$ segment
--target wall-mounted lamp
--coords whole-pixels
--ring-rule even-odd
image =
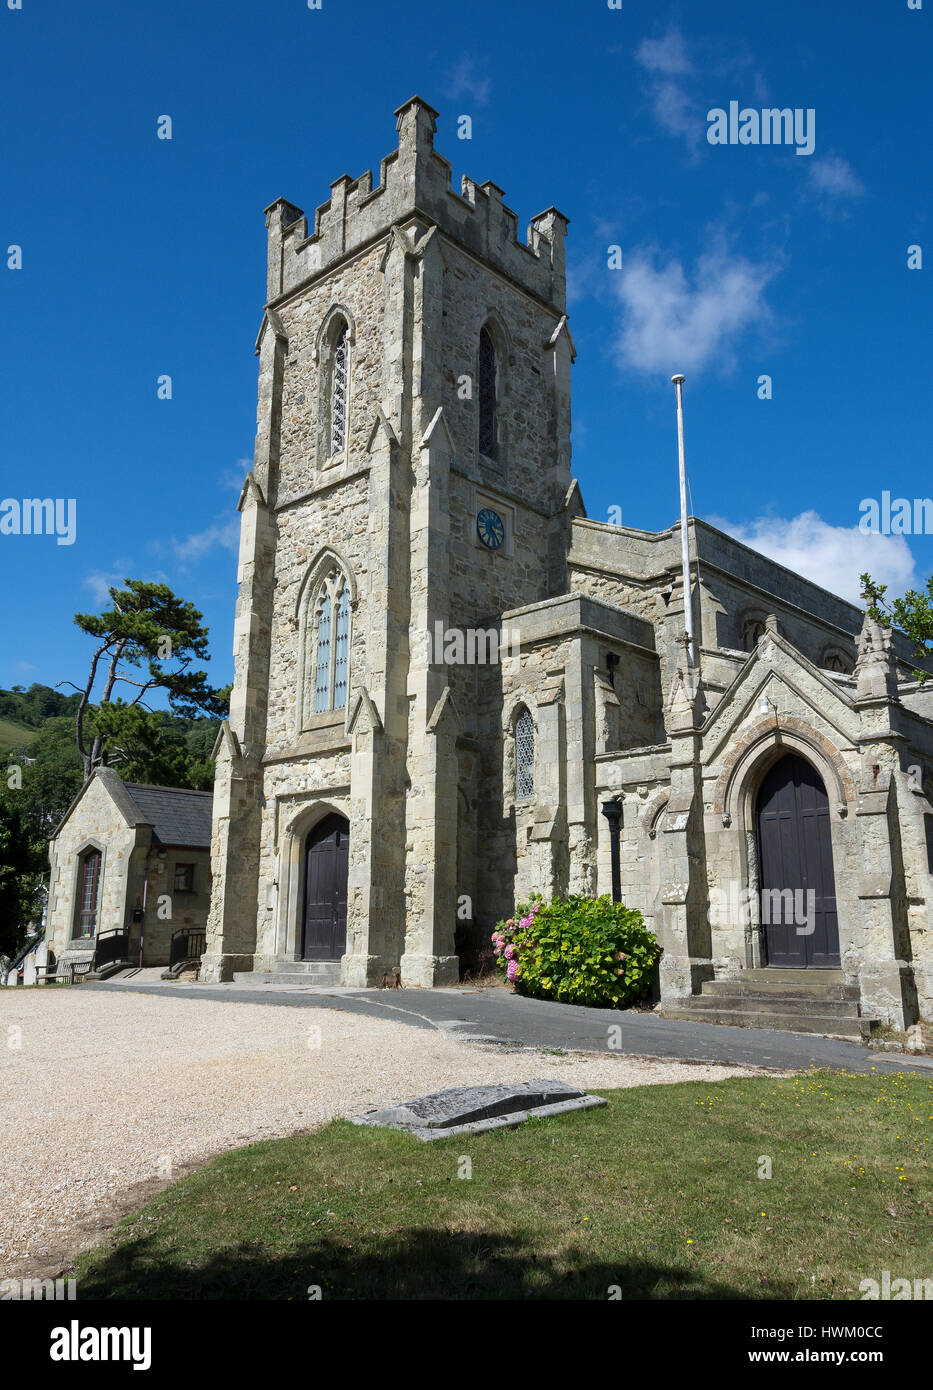
[[[759,713],[767,716],[772,709],[777,717],[778,711],[778,705],[766,695],[762,695],[759,705]]]

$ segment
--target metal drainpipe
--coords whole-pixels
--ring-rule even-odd
[[[154,848],[152,844],[146,854],[145,865],[145,872],[143,889],[142,916],[140,923],[139,962],[139,968],[143,969],[143,957],[145,926],[145,918],[147,907],[150,872],[150,861]]]

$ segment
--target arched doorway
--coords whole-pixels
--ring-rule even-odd
[[[758,792],[756,813],[760,871],[761,917],[766,965],[784,968],[839,968],[840,959],[829,805],[824,783],[812,765],[797,754],[786,754],[768,771]]]
[[[336,961],[345,953],[346,941],[349,823],[343,816],[333,813],[327,816],[308,833],[305,844],[304,857],[305,862],[302,931],[302,960]]]

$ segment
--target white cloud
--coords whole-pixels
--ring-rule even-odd
[[[482,78],[476,77],[474,59],[465,56],[451,72],[448,80],[447,91],[448,97],[453,100],[466,96],[479,106],[484,106],[488,103],[491,86],[491,81],[489,77]]]
[[[100,607],[110,606],[111,601],[109,591],[110,587],[122,587],[125,581],[127,570],[126,568],[111,572],[93,571],[87,574],[83,581],[83,585],[91,590],[96,605]]]
[[[889,585],[892,593],[897,596],[917,584],[914,559],[904,536],[862,532],[857,523],[850,527],[836,526],[826,522],[812,509],[791,518],[764,516],[745,523],[735,524],[721,518],[709,517],[710,523],[754,549],[841,597],[861,606],[859,576],[867,571],[876,582]]]
[[[771,314],[763,293],[780,266],[754,262],[721,248],[704,254],[698,261],[692,284],[679,260],[656,270],[651,254],[640,250],[624,261],[622,269],[612,278],[625,315],[617,346],[622,362],[632,369],[649,372],[694,371],[712,364],[727,370],[733,363],[736,342],[744,333],[767,322]]]
[[[678,83],[668,80],[654,82],[652,90],[652,109],[657,122],[668,134],[684,137],[693,148],[699,145],[701,133],[705,133],[706,126],[701,120],[696,103]]]
[[[848,161],[836,155],[827,155],[811,161],[809,165],[809,177],[812,190],[821,197],[841,199],[863,197],[866,191],[865,186],[855,173]]]
[[[650,72],[661,72],[668,75],[688,73],[693,70],[687,52],[685,39],[678,29],[669,29],[666,35],[659,39],[644,39],[636,52],[636,60]]]
[[[210,551],[219,547],[234,551],[238,550],[240,525],[239,516],[216,522],[201,532],[193,533],[182,540],[172,540],[171,547],[176,558],[183,563],[199,560]]]
[[[653,115],[659,126],[669,134],[684,138],[695,151],[707,129],[695,97],[691,96],[681,79],[691,74],[693,70],[682,33],[672,28],[660,39],[644,39],[636,51],[636,61],[650,75],[647,84]]]
[[[253,459],[241,458],[231,467],[223,469],[218,476],[218,485],[224,489],[233,491],[239,494],[242,488],[246,475],[253,467]]]

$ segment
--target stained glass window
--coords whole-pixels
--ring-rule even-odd
[[[94,936],[97,926],[101,863],[102,857],[100,851],[92,850],[85,854],[80,861],[79,874],[77,936]]]
[[[516,798],[521,799],[528,798],[534,795],[534,779],[535,733],[533,720],[527,708],[521,714],[515,724],[516,780]]]
[[[348,669],[349,601],[347,589],[344,584],[339,597],[337,611],[335,641],[334,676],[334,693],[333,708],[338,709],[346,708],[348,688]]]
[[[342,453],[346,446],[348,386],[348,331],[346,325],[342,325],[334,345],[332,372],[331,425],[331,456]]]
[[[330,708],[331,603],[330,593],[325,592],[318,610],[316,644],[315,712],[324,712]]]
[[[305,656],[314,679],[304,689],[314,688],[313,703],[309,704],[305,695],[305,715],[345,709],[348,703],[349,672],[350,594],[348,583],[342,571],[334,569],[315,588],[316,597],[310,612],[313,624]]]

